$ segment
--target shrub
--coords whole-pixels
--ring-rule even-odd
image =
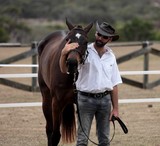
[[[7,32],[4,28],[0,28],[0,42],[7,42],[9,40],[9,36]]]

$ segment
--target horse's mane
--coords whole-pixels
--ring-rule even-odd
[[[42,52],[47,43],[55,36],[58,35],[67,35],[68,31],[64,30],[58,30],[60,31],[53,32],[49,34],[41,40],[38,44],[38,53],[40,56]],[[83,32],[83,27],[80,25],[76,25],[75,24],[74,29],[78,30],[82,30]]]
[[[62,30],[54,32],[53,32],[49,34],[45,37],[38,43],[38,47],[36,48],[38,48],[38,52],[39,56],[40,56],[43,50],[46,45],[53,37],[57,35],[58,37],[58,35],[62,35],[63,36],[67,34],[67,32],[68,31]]]

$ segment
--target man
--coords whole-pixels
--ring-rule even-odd
[[[119,117],[118,104],[118,84],[122,83],[119,71],[117,66],[116,59],[112,51],[106,44],[119,39],[119,35],[115,34],[115,29],[108,23],[104,22],[99,25],[97,21],[96,25],[95,42],[89,44],[87,50],[89,54],[85,61],[84,65],[80,65],[79,70],[79,74],[78,78],[76,82],[76,87],[78,91],[78,101],[80,116],[82,123],[83,131],[79,123],[78,129],[78,133],[77,146],[87,146],[88,140],[85,135],[84,132],[89,136],[92,121],[95,116],[96,122],[96,126],[99,146],[109,146],[110,122],[112,116]],[[60,65],[62,72],[66,72],[66,69],[64,61],[65,55],[71,50],[79,46],[77,43],[71,43],[70,45],[68,41],[61,53]]]

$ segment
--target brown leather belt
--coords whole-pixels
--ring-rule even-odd
[[[107,91],[100,93],[91,93],[79,91],[80,94],[86,96],[96,98],[102,98],[107,95],[111,93],[111,91]]]

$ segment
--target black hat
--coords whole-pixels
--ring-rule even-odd
[[[112,41],[115,41],[119,39],[119,35],[115,33],[115,29],[109,24],[107,22],[103,22],[103,23],[99,25],[97,21],[96,24],[96,29],[101,35],[105,36],[112,37]]]

